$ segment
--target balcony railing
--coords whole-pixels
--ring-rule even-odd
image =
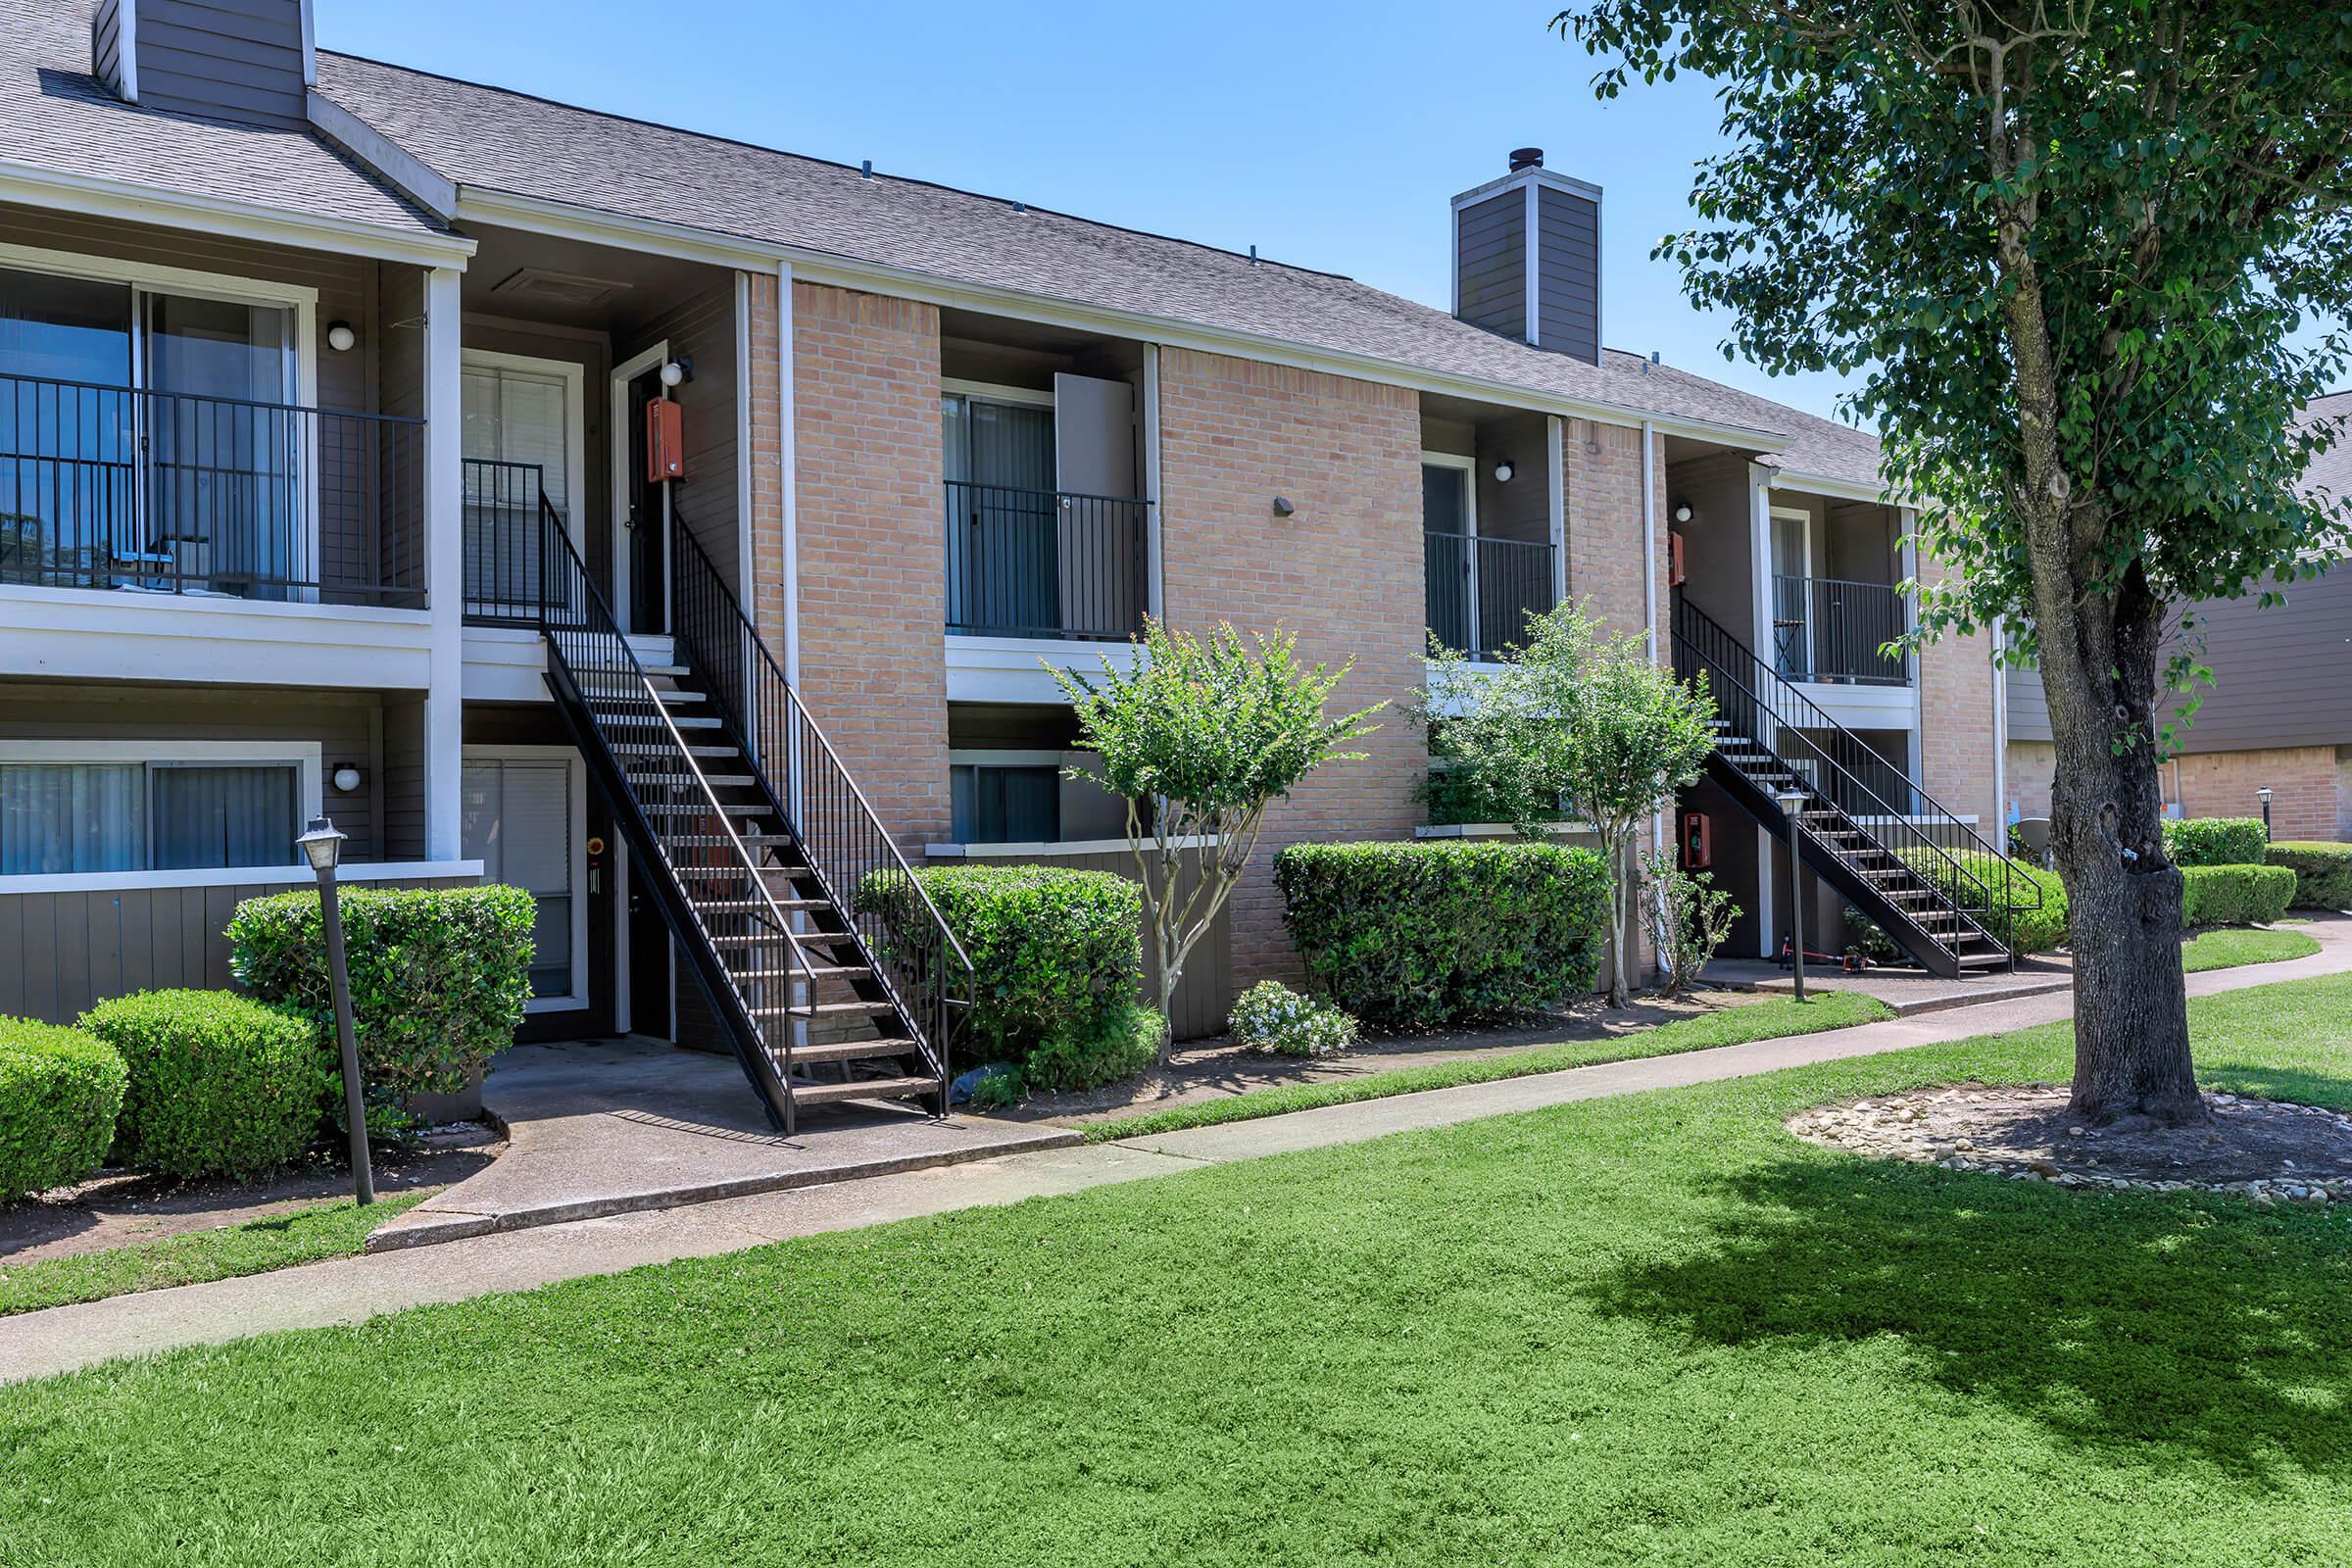
[[[421,419],[19,376],[0,376],[0,582],[53,587],[199,595],[271,601],[377,604],[414,608],[424,604]]]
[[[1552,611],[1557,601],[1551,544],[1432,531],[1424,533],[1428,630],[1443,644],[1476,659],[1498,659],[1524,640],[1528,617]]]
[[[547,597],[541,514],[545,468],[539,465],[466,459],[462,462],[465,540],[465,614],[471,620],[538,625]]]
[[[1149,608],[1150,501],[949,481],[944,485],[947,574],[947,631],[952,634],[1116,641],[1135,636]]]
[[[1909,631],[1907,600],[1899,589],[1887,584],[1777,574],[1773,580],[1773,648],[1777,671],[1786,678],[1803,681],[1882,685],[1907,684],[1907,662],[1901,650],[1886,651]]]

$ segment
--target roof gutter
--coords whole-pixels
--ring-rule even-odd
[[[461,234],[411,233],[358,220],[298,214],[257,203],[165,191],[132,182],[0,163],[0,200],[86,215],[429,267],[463,269],[476,248],[472,240]]]
[[[456,206],[459,219],[729,267],[767,271],[788,263],[796,280],[883,293],[937,305],[1273,363],[1358,379],[1631,427],[1650,419],[1661,432],[1763,453],[1783,450],[1793,439],[1785,433],[1678,416],[1604,400],[1572,398],[1508,382],[1438,370],[1291,340],[949,278],[919,270],[461,183]]]

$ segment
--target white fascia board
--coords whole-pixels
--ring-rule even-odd
[[[552,700],[544,679],[548,664],[545,647],[537,630],[527,628],[466,625],[463,634],[463,701],[515,703],[546,702]]]
[[[337,254],[462,270],[475,249],[475,241],[461,235],[407,232],[356,220],[296,214],[259,204],[167,191],[132,182],[0,164],[0,200],[35,207]]]
[[[788,263],[796,279],[1104,335],[1220,354],[1509,407],[1633,427],[1650,418],[1661,432],[1759,452],[1781,451],[1792,438],[1786,433],[1703,420],[1598,400],[1566,397],[1487,378],[1430,369],[1377,357],[1004,288],[962,282],[912,270],[656,220],[617,216],[564,203],[460,185],[458,219],[724,267],[770,270]]]
[[[1602,187],[1592,182],[1569,176],[1540,166],[1512,171],[1451,198],[1451,206],[1456,210],[1484,201],[1514,187],[1528,185],[1549,188],[1595,203],[1602,201]]]
[[[1768,466],[1771,487],[1776,490],[1786,490],[1828,498],[1892,506],[1905,504],[1902,499],[1883,485],[1805,473],[1775,466]]]
[[[312,88],[307,97],[307,117],[318,132],[446,223],[457,215],[457,185],[353,114]]]
[[[16,676],[337,688],[422,689],[428,682],[432,617],[427,612],[0,585],[0,673]]]
[[[289,888],[315,887],[315,875],[306,864],[244,867],[33,874],[0,876],[0,899],[16,895],[217,887],[284,885]],[[456,860],[343,863],[336,869],[338,883],[408,882],[429,880],[480,880],[484,863],[476,858]]]
[[[1105,663],[1124,674],[1133,670],[1137,654],[1133,644],[956,635],[945,636],[946,693],[949,702],[1047,705],[1066,704],[1068,699],[1047,666],[1086,675],[1100,675]]]
[[[1131,853],[1132,847],[1126,839],[1103,839],[1084,841],[976,844],[935,843],[924,846],[927,858],[944,859],[1002,858],[1026,860]],[[1213,835],[1191,835],[1170,840],[1172,847],[1179,850],[1201,850],[1215,847],[1219,840]]]

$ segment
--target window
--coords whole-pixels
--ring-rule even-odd
[[[956,842],[976,844],[1052,843],[1060,840],[1060,768],[1052,764],[1005,765],[981,763],[957,763],[951,766],[953,834]]]
[[[532,998],[539,1003],[583,1003],[581,948],[584,944],[585,901],[576,896],[583,847],[577,814],[583,802],[575,775],[576,758],[557,748],[536,755],[468,753],[462,771],[462,836],[464,857],[482,861],[485,881],[521,888],[536,899],[535,951],[529,977]]]
[[[570,514],[570,471],[573,459],[569,384],[572,376],[558,368],[527,368],[509,363],[469,359],[462,370],[463,456],[471,461],[535,466],[547,496],[567,518]]]
[[[304,783],[299,761],[95,760],[0,761],[0,875],[276,866],[294,862]]]

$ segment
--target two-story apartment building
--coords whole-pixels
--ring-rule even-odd
[[[946,939],[922,919],[886,930],[875,894],[924,859],[1009,857],[1122,868],[1117,807],[1062,776],[1079,739],[1047,667],[1121,659],[1143,616],[1295,631],[1312,659],[1355,661],[1348,700],[1406,699],[1425,678],[1426,636],[1500,658],[1525,614],[1573,595],[1716,687],[1727,715],[1718,766],[1671,824],[1749,909],[1741,942],[1772,951],[1781,786],[1804,793],[1805,854],[1826,905],[1861,898],[1939,967],[1998,961],[1967,910],[1907,869],[1897,851],[1960,854],[2000,809],[1999,685],[1981,638],[1890,660],[1915,568],[1868,436],[1602,344],[1601,193],[1526,153],[1450,204],[1456,299],[1440,311],[1330,274],[931,184],[592,112],[318,49],[304,0],[7,0],[0,41],[0,1010],[65,1018],[98,995],[226,978],[220,929],[236,896],[292,882],[293,833],[321,810],[349,834],[352,874],[392,882],[505,880],[541,901],[532,1029],[553,1035],[647,1034],[731,1047],[776,1117],[834,1101],[938,1098]],[[1183,1008],[1191,1033],[1218,1028],[1231,987],[1294,969],[1265,861],[1285,842],[1424,833],[1425,742],[1399,716],[1282,808]]]

